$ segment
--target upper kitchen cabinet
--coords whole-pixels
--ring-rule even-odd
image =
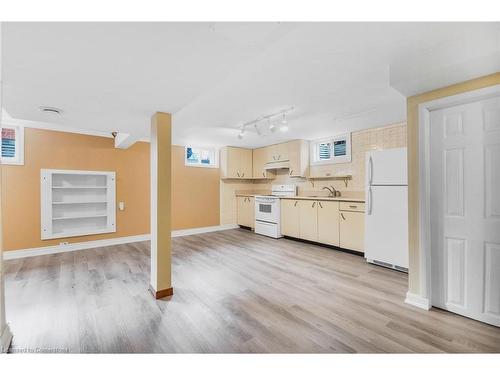
[[[265,166],[266,166],[270,154],[269,147],[260,147],[262,148],[257,148],[253,150],[253,179],[266,179],[273,178],[276,176],[272,171],[266,170]]]
[[[267,147],[267,161],[270,162],[287,161],[289,160],[289,156],[288,143],[282,143],[273,145]]]
[[[295,140],[287,143],[289,162],[289,175],[292,177],[306,177],[308,173],[309,163],[309,145],[308,141],[302,140]]]
[[[226,179],[253,179],[252,162],[252,149],[248,149],[228,146],[222,148],[220,152],[220,166],[221,178]]]

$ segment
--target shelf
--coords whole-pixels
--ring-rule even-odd
[[[107,201],[76,201],[74,202],[52,202],[53,205],[57,205],[74,204],[94,204],[103,203],[107,203]]]
[[[107,186],[52,186],[53,189],[107,189]]]
[[[41,240],[59,238],[116,232],[116,173],[111,171],[80,171],[41,169]]]
[[[115,231],[114,229],[110,230],[109,228],[104,228],[106,229],[97,229],[74,231],[75,230],[61,231],[57,231],[53,232],[51,238],[64,238],[68,237],[81,236],[99,234],[114,232]]]
[[[336,175],[334,176],[310,176],[307,178],[312,179],[325,179],[342,180],[350,180],[352,179],[352,175],[344,175],[342,176]]]
[[[69,220],[76,219],[93,218],[106,217],[109,215],[105,214],[99,214],[95,215],[84,215],[76,216],[58,217],[53,217],[52,220]]]

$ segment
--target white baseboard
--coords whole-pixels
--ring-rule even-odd
[[[13,336],[8,325],[6,324],[3,331],[0,335],[0,353],[6,353],[8,350],[10,346]]]
[[[70,243],[66,245],[59,245],[24,249],[8,251],[3,251],[3,259],[8,260],[35,256],[59,253],[68,252],[87,249],[100,247],[117,245],[150,240],[150,233],[141,235],[113,238],[109,239],[83,242],[74,243]],[[172,237],[177,237],[212,232],[231,229],[238,228],[238,225],[232,224],[226,224],[224,225],[195,228],[182,230],[172,231]]]
[[[43,255],[67,252],[93,248],[123,244],[150,240],[150,234],[139,235],[123,237],[92,241],[72,243],[65,245],[60,245],[23,249],[3,252],[3,259],[8,260]]]
[[[407,292],[405,303],[409,304],[416,307],[426,310],[428,310],[431,308],[431,304],[429,299],[413,293],[409,292]]]
[[[207,227],[203,227],[172,231],[172,237],[177,237],[204,233],[213,232],[225,230],[238,228],[239,226],[235,224],[225,224],[223,225],[213,226]]]

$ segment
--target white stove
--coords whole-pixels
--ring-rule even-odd
[[[272,190],[271,195],[261,195],[255,196],[255,233],[264,235],[275,238],[278,238],[282,237],[281,232],[280,201],[280,197],[292,197],[297,195],[297,187],[293,184],[289,184],[287,185],[272,185]]]

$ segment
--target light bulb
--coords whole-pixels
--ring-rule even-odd
[[[285,132],[287,132],[289,130],[289,126],[285,123],[282,123],[281,127],[280,125],[280,131]]]
[[[276,130],[276,128],[274,124],[268,119],[268,125],[269,129],[273,134]]]
[[[243,139],[245,131],[244,127],[242,127],[239,134],[238,135],[238,139]]]
[[[286,114],[284,113],[283,112],[283,117],[281,123],[285,125],[287,124]]]

